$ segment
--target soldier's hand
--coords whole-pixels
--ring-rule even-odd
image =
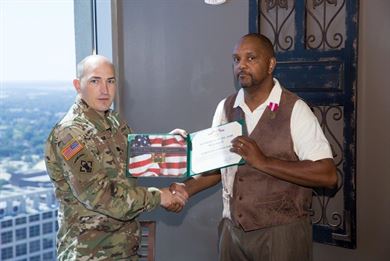
[[[183,183],[172,183],[169,188],[170,192],[177,197],[182,201],[187,202],[189,197],[188,193],[187,192],[185,189],[185,184]],[[169,206],[165,209],[172,212],[179,212],[183,209],[185,205],[180,204],[180,202],[178,203],[174,202]]]
[[[186,190],[186,185],[183,183],[179,183],[175,182],[170,185],[169,190],[170,190],[172,194],[179,196],[185,200],[186,201],[188,200],[189,196],[188,192]]]
[[[178,212],[183,209],[184,206],[187,200],[186,199],[186,198],[181,195],[179,195],[171,193],[168,188],[162,188],[161,190],[160,188],[161,194],[161,206],[165,208],[170,211],[177,212]]]
[[[182,129],[176,128],[178,129],[175,129],[168,133],[170,134],[179,135],[185,139],[187,136],[188,135],[186,131]]]

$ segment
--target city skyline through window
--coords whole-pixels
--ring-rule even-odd
[[[44,161],[44,144],[52,128],[64,115],[73,102],[76,94],[71,82],[75,76],[76,53],[75,46],[73,0],[50,1],[46,0],[1,0],[0,5],[0,72],[0,233],[2,243],[0,247],[0,260],[55,260],[55,238],[58,225],[56,220],[57,216],[56,203],[51,182],[46,172]]]

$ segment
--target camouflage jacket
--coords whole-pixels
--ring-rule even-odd
[[[103,117],[90,107],[78,97],[75,103],[64,118],[54,127],[47,141],[45,151],[45,160],[48,173],[55,187],[56,195],[59,202],[59,229],[57,237],[57,244],[58,260],[135,260],[140,238],[140,232],[139,223],[134,220],[141,212],[148,211],[159,205],[160,201],[160,192],[155,188],[140,187],[136,185],[136,179],[126,177],[127,135],[131,132],[125,122],[121,121],[116,113],[108,110]]]

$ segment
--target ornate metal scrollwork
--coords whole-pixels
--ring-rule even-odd
[[[313,197],[312,220],[313,224],[328,225],[334,229],[343,227],[344,221],[343,208],[330,210],[330,205],[335,199],[335,195],[342,191],[344,183],[343,172],[343,164],[344,160],[342,143],[337,139],[334,128],[335,122],[342,122],[343,118],[342,106],[314,106],[313,109],[319,120],[321,126],[330,143],[336,167],[337,167],[338,183],[336,188],[331,190],[322,188],[313,190]]]
[[[267,25],[259,25],[259,28],[263,27],[267,28],[265,33],[273,40],[273,44],[276,51],[287,51],[292,49],[294,41],[294,38],[292,34],[282,34],[282,32],[286,27],[287,22],[292,21],[292,15],[295,9],[295,1],[281,0],[264,0],[266,1],[261,1],[259,11],[260,9],[260,18],[259,23],[266,22]],[[291,1],[291,7],[288,6]]]
[[[305,5],[307,21],[306,22],[314,27],[317,27],[317,29],[314,28],[311,33],[306,29],[307,33],[306,40],[306,44],[307,48],[312,49],[320,49],[324,50],[329,49],[336,49],[340,48],[344,41],[343,33],[337,32],[331,32],[330,29],[337,18],[345,6],[345,0],[338,4],[338,0],[312,0],[312,5],[309,5],[310,1],[306,1]],[[331,4],[337,9],[328,17]],[[322,5],[322,10],[316,14],[315,14],[314,10],[321,7]],[[321,32],[315,35],[314,32]],[[318,34],[319,39],[315,38]],[[313,20],[313,24],[309,21]],[[329,36],[329,35],[333,33],[333,36]]]

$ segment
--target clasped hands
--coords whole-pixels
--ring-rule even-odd
[[[179,212],[183,209],[185,205],[188,200],[189,196],[185,189],[185,184],[183,183],[172,183],[169,188],[164,188],[160,189],[161,193],[161,206],[165,208],[167,210],[173,212]]]
[[[169,211],[176,212],[176,213],[181,211],[184,207],[189,197],[188,193],[185,190],[185,184],[183,183],[174,183],[168,188],[164,188],[160,189],[161,193],[161,201],[160,205]],[[187,134],[186,130],[180,129],[175,129],[168,133],[173,134],[183,136],[181,137],[186,138]]]
[[[252,167],[257,168],[261,167],[267,159],[254,140],[244,136],[240,136],[232,139],[232,147],[230,151],[238,154],[243,157],[247,164]],[[185,187],[187,186],[183,183],[172,183],[169,188],[161,188],[161,206],[167,210],[173,212],[180,212],[184,207],[189,198],[189,195]],[[170,134],[176,134],[181,135],[184,139],[187,135],[187,131],[180,129],[175,129],[170,132]]]

